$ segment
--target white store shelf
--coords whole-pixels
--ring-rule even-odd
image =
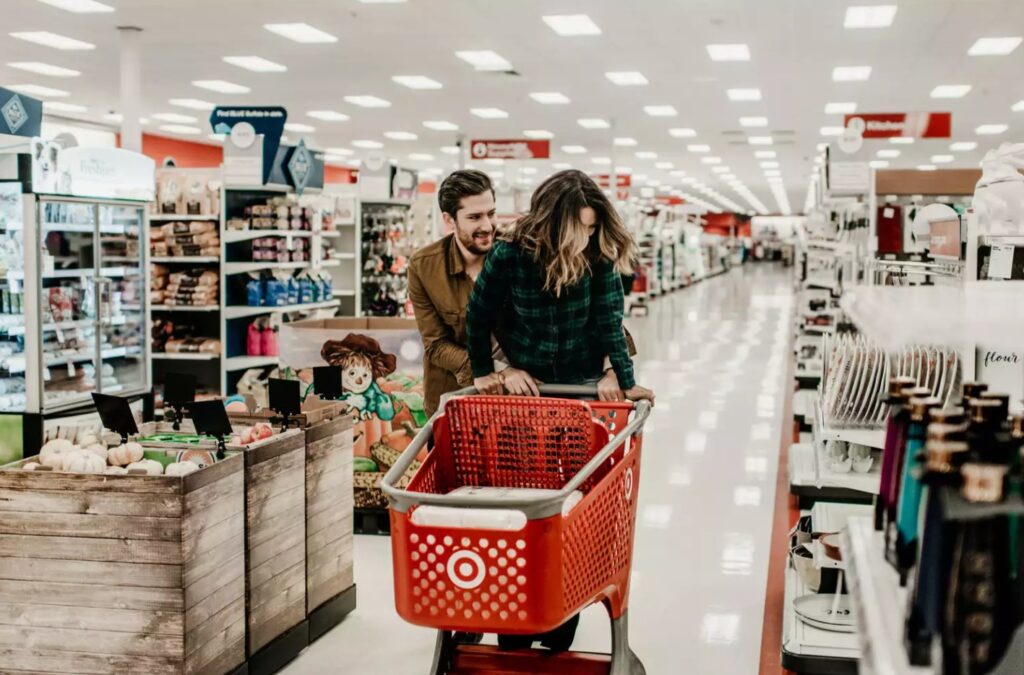
[[[177,353],[155,352],[151,355],[153,360],[171,360],[194,361],[205,361],[216,360],[220,358],[220,354],[198,353]]]
[[[237,356],[224,359],[224,368],[226,372],[245,370],[256,368],[274,366],[278,364],[279,360],[277,356]]]
[[[226,229],[222,234],[223,241],[226,243],[234,243],[253,240],[265,237],[312,237],[314,232],[306,230],[288,230],[272,229],[262,230],[258,229],[238,230]]]
[[[258,262],[228,262],[223,265],[225,275],[230,275],[278,269],[294,270],[307,269],[311,266],[311,262],[284,262],[260,261]]]
[[[815,404],[815,411],[814,426],[816,439],[820,442],[832,440],[858,444],[877,449],[884,449],[885,437],[885,429],[839,428],[828,427],[825,423],[819,397]]]
[[[856,660],[860,657],[861,651],[857,634],[828,631],[813,627],[800,620],[795,611],[793,603],[798,598],[812,593],[801,580],[795,569],[787,565],[785,583],[782,649],[794,658],[811,659],[815,658]]]
[[[217,311],[220,309],[219,305],[198,305],[194,306],[184,305],[154,305],[150,309],[155,312],[212,312]]]
[[[218,263],[220,260],[219,256],[179,256],[177,257],[151,257],[149,261],[153,263],[176,264],[207,263]]]
[[[306,311],[336,307],[340,303],[336,300],[330,300],[321,302],[280,306],[273,307],[269,306],[249,307],[251,306],[229,306],[224,309],[225,318],[230,319],[241,318],[266,314],[277,313],[284,313]]]
[[[873,506],[868,504],[850,504],[835,502],[818,502],[812,506],[810,513],[813,533],[835,533],[844,530],[853,519],[865,517],[869,518],[873,516]]]
[[[150,214],[148,219],[152,222],[165,222],[188,221],[219,221],[220,215],[202,214],[192,215],[186,214]]]

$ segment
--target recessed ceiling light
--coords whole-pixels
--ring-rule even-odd
[[[727,89],[727,96],[732,101],[760,101],[762,98],[761,90],[757,88],[736,88],[736,89]]]
[[[1010,109],[1014,112],[1024,112],[1024,100],[1021,100],[1013,105]]]
[[[552,165],[554,169],[559,170],[566,170],[572,168],[572,164],[561,162],[559,162]]]
[[[857,105],[855,102],[833,102],[825,104],[825,114],[851,114],[856,111]]]
[[[366,149],[379,149],[383,148],[383,144],[380,142],[372,140],[361,139],[352,141],[351,145],[357,148]]]
[[[864,81],[869,79],[872,69],[870,66],[849,66],[845,67],[835,67],[833,71],[832,79],[837,82],[846,81]]]
[[[680,169],[676,169],[671,171],[670,170],[670,175],[674,176],[675,177],[685,177],[686,175],[686,171]]]
[[[75,13],[107,13],[115,11],[115,8],[94,0],[38,0],[45,4],[67,11]]]
[[[773,160],[765,161],[760,162],[761,168],[766,169],[776,169],[780,166],[778,162]]]
[[[582,127],[588,129],[606,129],[610,127],[609,121],[598,118],[582,118],[578,120],[578,124]]]
[[[283,65],[258,56],[228,56],[223,58],[223,62],[254,72],[283,72],[287,71],[287,67]]]
[[[5,87],[21,93],[42,97],[65,97],[69,96],[69,92],[62,90],[34,84],[10,84]]]
[[[615,168],[615,172],[620,175],[632,175],[633,171],[632,167],[624,166],[618,166]]]
[[[639,151],[635,153],[636,158],[648,160],[651,159],[655,159],[659,156],[656,152],[651,151]]]
[[[414,141],[419,137],[413,133],[405,131],[389,131],[382,134],[388,139],[402,141]]]
[[[837,137],[843,134],[844,128],[837,126],[824,126],[820,128],[819,132],[821,136],[830,137]]]
[[[339,155],[335,153],[325,152],[324,157],[325,162],[332,163],[347,164],[350,160],[345,156]]]
[[[740,126],[751,128],[764,127],[768,127],[768,121],[766,117],[740,117]]]
[[[665,161],[655,162],[655,167],[659,169],[664,170],[673,169],[675,165],[671,162]]]
[[[500,158],[489,158],[482,160],[483,163],[491,165],[504,165],[504,159]]]
[[[343,97],[345,101],[353,105],[368,108],[387,108],[391,106],[390,101],[371,95],[355,95]]]
[[[177,113],[157,113],[152,115],[152,118],[166,122],[179,123],[194,123],[197,121],[197,117]]]
[[[950,145],[950,150],[957,152],[962,152],[971,151],[975,150],[978,146],[978,142],[955,142]]]
[[[338,41],[337,37],[305,23],[275,23],[273,24],[264,24],[264,28],[269,31],[296,42],[309,44],[312,43],[333,43]]]
[[[547,130],[537,129],[531,130],[525,130],[524,134],[527,138],[534,139],[550,139],[554,137],[553,133]]]
[[[695,153],[705,153],[710,152],[710,146],[705,144],[692,144],[687,146],[688,151]]]
[[[400,75],[392,77],[392,81],[403,86],[413,89],[420,90],[434,90],[444,88],[441,83],[429,77],[418,75]]]
[[[530,97],[539,103],[552,105],[555,104],[568,104],[571,100],[566,96],[559,92],[534,92],[529,95]]]
[[[901,156],[901,151],[897,149],[882,149],[877,152],[877,156],[880,158],[895,158]]]
[[[1004,124],[985,124],[978,126],[975,130],[975,132],[980,135],[996,135],[1004,133],[1008,129],[1008,125]]]
[[[955,159],[953,155],[945,154],[941,154],[939,155],[932,155],[930,159],[933,164],[939,164],[952,163]]]
[[[478,51],[459,51],[455,52],[456,56],[473,66],[477,71],[510,71],[514,68],[510,62],[493,51],[487,50],[480,50]]]
[[[613,142],[615,146],[626,147],[632,147],[638,145],[638,141],[636,139],[628,137],[616,137]]]
[[[760,150],[755,152],[755,157],[759,159],[772,159],[776,158],[776,152],[771,150]]]
[[[81,75],[80,71],[40,62],[12,62],[7,64],[9,67],[33,73],[55,77],[75,77]]]
[[[192,126],[177,124],[168,124],[159,126],[159,129],[165,131],[178,134],[187,135],[197,135],[202,132],[199,128]]]
[[[308,112],[307,115],[312,118],[324,121],[346,121],[350,119],[349,116],[343,113],[331,110],[314,110]]]
[[[590,159],[594,164],[603,165],[609,165],[613,162],[610,157],[600,156],[602,157],[594,157]]]
[[[781,172],[776,169],[768,169],[763,171],[764,177],[781,177]]]
[[[207,135],[207,138],[216,142],[223,142],[227,138],[227,134],[211,133]],[[324,159],[327,159],[326,155]]]
[[[971,85],[941,85],[934,88],[930,94],[931,98],[942,98],[946,99],[957,98],[961,98],[971,91]]]
[[[897,12],[897,5],[877,5],[875,6],[851,6],[847,8],[844,23],[844,27],[849,29],[890,27]]]
[[[889,139],[889,143],[895,144],[906,145],[913,144],[916,140],[912,137],[893,137]]]
[[[702,164],[713,165],[719,164],[723,161],[720,157],[714,156],[708,156],[706,157],[702,157],[701,160]]]
[[[670,105],[649,105],[644,107],[645,113],[653,117],[670,117],[675,116],[678,114],[676,109]]]
[[[557,15],[543,16],[542,19],[551,29],[561,36],[574,36],[597,35],[602,33],[600,29],[586,14],[578,14],[576,15]]]
[[[423,127],[437,131],[456,131],[460,128],[458,125],[448,121],[440,120],[423,121]]]
[[[288,122],[284,126],[286,130],[296,133],[313,133],[317,130],[315,127],[304,123]]]
[[[10,33],[11,37],[60,50],[70,51],[73,50],[89,50],[94,49],[96,45],[65,36],[46,31],[31,31],[29,32],[16,32]]]
[[[916,170],[923,171],[936,171],[937,167],[935,165],[925,164],[923,165],[918,165]]]
[[[444,146],[439,149],[443,154],[456,155],[461,152],[461,148],[458,146]]]
[[[637,71],[611,71],[604,74],[613,83],[620,86],[640,86],[647,85],[648,81],[644,75]]]
[[[87,112],[87,107],[80,105],[57,101],[43,101],[43,111],[65,112],[78,113]]]
[[[772,136],[751,136],[747,138],[749,145],[773,145],[774,141]]]
[[[354,154],[354,151],[348,148],[342,147],[328,147],[325,151],[331,154],[341,156],[350,156]]]
[[[409,159],[413,161],[433,161],[435,156],[430,154],[424,153],[409,153]]]
[[[248,93],[252,90],[246,86],[233,83],[222,80],[197,80],[192,82],[193,85],[203,89],[225,94],[241,94]]]
[[[196,110],[211,111],[216,107],[214,103],[203,100],[191,98],[175,98],[168,101],[171,105]]]
[[[586,153],[586,149],[584,146],[576,145],[566,145],[561,147],[562,151],[568,154],[582,154]]]
[[[534,167],[523,167],[519,170],[522,174],[533,175],[538,173],[538,169]]]
[[[822,152],[829,148],[829,144],[827,143],[819,143],[815,146],[818,152]]]
[[[672,128],[668,130],[670,135],[676,138],[689,138],[696,137],[697,134],[695,130],[691,128]]]
[[[976,41],[968,51],[968,55],[974,56],[993,55],[1007,55],[1013,52],[1022,42],[1022,38],[1018,36],[1016,37],[986,38],[981,38]]]
[[[483,119],[501,119],[509,117],[509,115],[506,111],[496,108],[491,107],[487,108],[473,108],[469,111],[474,115]]]
[[[726,166],[713,166],[711,170],[717,174],[726,174],[730,172],[730,168]]]
[[[868,163],[872,168],[879,169],[888,168],[891,164],[885,160],[873,160]]]
[[[710,57],[714,61],[749,61],[751,57],[748,45],[744,44],[714,44],[712,45],[707,45],[706,48]]]

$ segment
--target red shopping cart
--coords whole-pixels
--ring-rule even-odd
[[[410,623],[439,630],[431,675],[490,672],[643,675],[646,670],[628,644],[627,610],[641,453],[642,428],[651,408],[648,403],[608,403],[545,397],[597,395],[594,387],[544,386],[540,398],[456,395],[432,418],[380,483],[390,502],[396,606],[399,614]],[[535,650],[504,651],[489,646],[456,644],[452,633],[536,634],[554,630],[589,605],[603,602],[611,618],[612,648],[611,654],[552,653]],[[431,440],[434,446],[407,486],[401,487],[402,477]]]

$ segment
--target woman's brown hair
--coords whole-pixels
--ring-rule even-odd
[[[533,194],[529,212],[518,220],[506,237],[530,253],[543,270],[545,289],[559,296],[563,288],[576,284],[590,271],[592,262],[601,257],[613,264],[616,270],[623,274],[631,273],[636,244],[610,201],[598,185],[586,174],[577,170],[566,170],[553,175],[542,183]],[[591,207],[597,215],[595,235],[592,241],[580,218],[581,210]]]

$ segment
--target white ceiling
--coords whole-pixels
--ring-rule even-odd
[[[1024,0],[455,0],[415,0],[394,4],[364,4],[356,0],[106,0],[116,13],[72,14],[34,0],[4,0],[4,30],[0,42],[0,85],[35,83],[70,91],[62,100],[89,107],[83,118],[97,119],[118,107],[118,25],[142,27],[145,114],[175,112],[198,117],[206,137],[208,113],[177,108],[167,103],[170,98],[197,98],[224,104],[281,104],[289,110],[289,120],[317,127],[306,139],[317,147],[349,147],[356,138],[382,141],[386,154],[414,168],[452,167],[455,159],[439,152],[456,134],[425,129],[424,120],[447,120],[459,124],[469,138],[516,138],[529,128],[554,131],[552,162],[567,162],[590,172],[608,169],[592,162],[594,156],[614,156],[618,165],[688,192],[681,179],[654,165],[666,160],[745,207],[749,205],[685,147],[704,142],[773,212],[777,206],[754,151],[775,149],[790,203],[798,208],[803,201],[821,127],[841,125],[841,115],[825,115],[825,103],[855,101],[860,112],[953,111],[954,141],[980,141],[978,151],[949,153],[949,140],[929,140],[902,147],[871,140],[875,147],[901,149],[891,168],[913,168],[937,154],[956,154],[955,166],[977,166],[984,149],[1007,140],[1024,140],[1024,112],[1011,112],[1011,106],[1024,98],[1024,45],[1008,56],[968,57],[966,51],[978,38],[1024,34]],[[851,30],[843,28],[846,6],[873,2],[899,4],[890,28]],[[263,23],[307,22],[340,38],[333,44],[298,44],[262,29]],[[97,44],[92,51],[59,51],[8,37],[7,32],[47,30]],[[598,36],[560,37],[541,20],[542,15],[587,13],[603,32]],[[511,61],[519,76],[474,71],[455,51],[492,49]],[[286,73],[254,73],[222,62],[224,56],[257,55],[288,66]],[[26,73],[6,65],[17,61],[38,61],[82,70],[81,77],[62,78]],[[712,62],[706,44],[747,43],[752,57],[749,62]],[[250,95],[223,95],[196,88],[192,80],[221,79],[250,86]],[[619,87],[605,79],[605,71],[640,70],[650,82],[646,87]],[[412,90],[391,81],[394,75],[425,75],[444,84],[440,90]],[[872,66],[868,82],[832,82],[834,66]],[[940,84],[970,84],[974,89],[963,99],[933,100],[929,92]],[[371,94],[391,101],[390,109],[364,109],[345,103],[343,96]],[[725,90],[757,86],[764,94],[761,102],[730,102]],[[560,91],[572,100],[568,105],[543,105],[530,98],[530,92]],[[351,115],[348,122],[325,122],[306,117],[307,110],[332,109]],[[615,131],[582,129],[577,118],[614,118]],[[469,114],[476,107],[498,107],[510,113],[508,119],[484,120]],[[985,123],[1010,124],[1010,131],[1000,136],[975,136],[974,128]],[[669,103],[679,111],[677,118],[649,117],[644,106]],[[740,116],[767,116],[769,128],[742,130]],[[746,134],[775,136],[773,149],[746,144]],[[692,127],[699,133],[696,139],[676,139],[667,133],[671,127]],[[417,141],[393,141],[383,135],[395,130],[418,133]],[[637,147],[612,148],[612,135],[638,139]],[[517,179],[522,165],[487,168]],[[586,155],[565,155],[561,145],[586,145]],[[410,161],[409,153],[431,153],[435,160]],[[635,158],[636,151],[657,151],[657,160]]]

